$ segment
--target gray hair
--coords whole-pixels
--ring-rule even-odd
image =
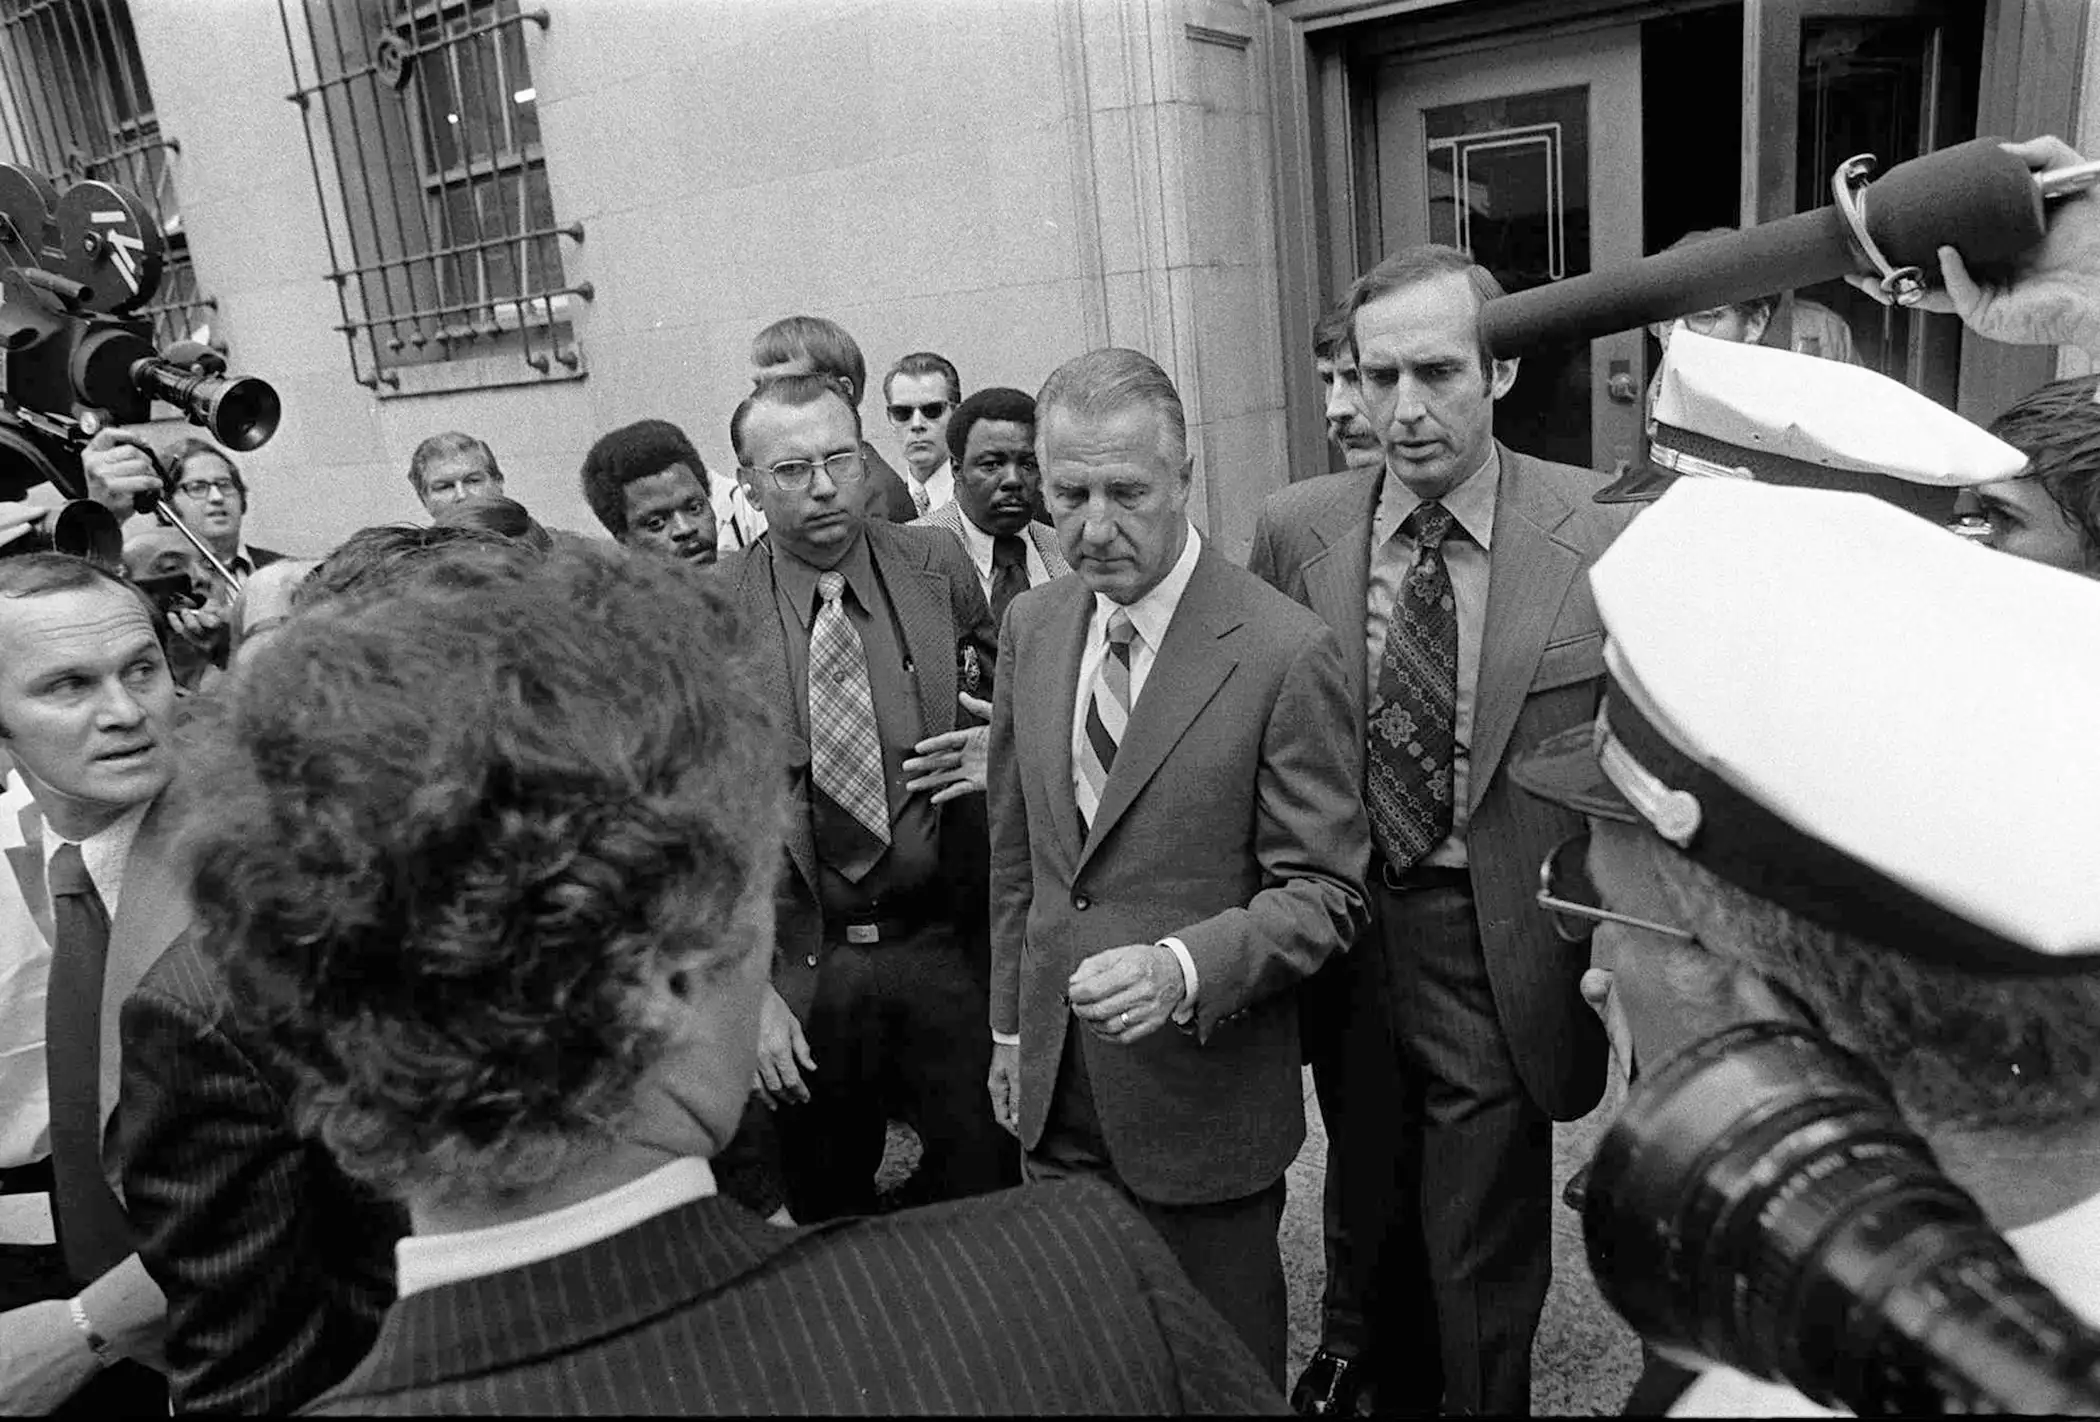
[[[1150,357],[1129,348],[1109,347],[1091,351],[1066,361],[1050,374],[1036,397],[1039,435],[1054,408],[1084,420],[1103,420],[1140,405],[1153,411],[1163,424],[1163,454],[1177,466],[1187,458],[1186,419],[1181,399],[1169,375]]]

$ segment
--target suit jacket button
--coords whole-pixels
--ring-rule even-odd
[[[1075,893],[1072,900],[1075,910],[1084,911],[1090,907],[1090,898],[1083,893]]]

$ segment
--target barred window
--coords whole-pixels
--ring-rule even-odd
[[[559,225],[551,202],[528,52],[528,26],[548,27],[545,9],[522,10],[515,0],[279,0],[319,193],[329,232],[331,266],[356,379],[383,394],[580,377],[586,373],[573,319],[592,290],[565,277],[562,241],[581,241],[581,224]]]
[[[126,0],[0,0],[0,143],[7,159],[42,172],[62,190],[74,182],[91,178],[129,188],[154,214],[166,236],[163,276],[154,302],[137,313],[155,323],[154,338],[162,347],[191,339],[225,352],[224,335],[213,327],[217,303],[200,289],[184,232],[171,159],[180,145],[160,130]]]

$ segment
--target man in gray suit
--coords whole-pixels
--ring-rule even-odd
[[[914,526],[940,528],[956,536],[973,562],[996,624],[1003,620],[1005,609],[1019,593],[1071,571],[1053,530],[1033,521],[1032,512],[1040,497],[1041,473],[1034,446],[1038,411],[1034,397],[1010,387],[989,387],[963,400],[946,423],[954,497],[914,522]]]
[[[1392,1111],[1418,1167],[1421,1220],[1441,1368],[1396,1369],[1380,1382],[1380,1404],[1513,1414],[1529,1409],[1530,1349],[1550,1277],[1551,1119],[1574,1119],[1595,1106],[1604,1085],[1605,1040],[1577,988],[1588,950],[1559,942],[1531,903],[1538,862],[1580,822],[1514,791],[1503,770],[1505,751],[1592,717],[1601,686],[1603,638],[1584,574],[1627,517],[1590,499],[1602,476],[1516,454],[1493,439],[1494,404],[1516,380],[1517,362],[1493,360],[1479,338],[1477,309],[1501,287],[1457,248],[1422,246],[1394,254],[1359,280],[1348,296],[1365,413],[1385,443],[1384,467],[1313,478],[1275,494],[1264,507],[1249,562],[1256,575],[1319,613],[1350,647],[1351,699],[1366,752],[1364,792],[1375,847],[1370,877],[1374,927],[1363,948],[1384,955],[1405,1086]]]
[[[1077,574],[1017,596],[1002,628],[992,730],[992,1104],[1001,1122],[1020,1137],[1030,1178],[1093,1175],[1116,1183],[1159,1230],[1198,1288],[1239,1332],[1280,1387],[1285,1353],[1285,1300],[1277,1238],[1287,1168],[1304,1135],[1296,986],[1363,926],[1367,844],[1348,674],[1338,641],[1321,621],[1208,550],[1185,517],[1192,469],[1179,396],[1161,368],[1134,350],[1104,349],[1073,359],[1052,374],[1039,396],[1038,449],[1058,538]]]

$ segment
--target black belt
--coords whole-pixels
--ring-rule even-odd
[[[912,936],[932,922],[951,917],[952,902],[945,892],[923,889],[881,900],[851,913],[826,914],[826,938],[857,946],[868,946]]]
[[[1397,870],[1388,862],[1374,855],[1374,883],[1381,883],[1388,892],[1404,895],[1436,889],[1453,889],[1471,893],[1470,870],[1465,867],[1416,865],[1404,870]]]
[[[0,1170],[0,1196],[35,1194],[51,1194],[54,1190],[53,1176],[50,1158],[45,1158],[30,1164]]]

